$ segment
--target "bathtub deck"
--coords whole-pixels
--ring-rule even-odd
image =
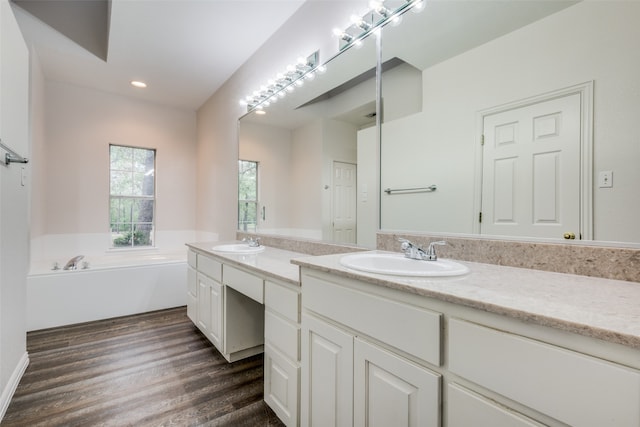
[[[2,426],[55,426],[124,425],[147,426],[172,425],[186,426],[213,425],[282,426],[280,422],[263,401],[263,365],[262,354],[230,365],[193,325],[186,315],[186,307],[172,309],[31,332],[27,336],[27,346],[31,362],[19,385],[2,422]]]

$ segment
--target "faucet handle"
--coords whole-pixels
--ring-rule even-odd
[[[435,245],[446,245],[446,241],[435,241],[430,243],[426,253],[426,256],[428,260],[437,260],[437,256],[435,248]]]

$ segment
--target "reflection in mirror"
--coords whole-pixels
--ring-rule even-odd
[[[277,102],[264,109],[264,114],[254,111],[242,117],[239,124],[239,159],[245,161],[256,162],[258,171],[257,232],[262,233],[361,245],[371,247],[375,246],[375,233],[371,233],[367,242],[359,238],[356,214],[356,178],[359,168],[376,170],[375,145],[367,148],[371,153],[361,153],[358,143],[359,133],[375,131],[375,70],[376,60],[375,39],[369,36],[359,48],[352,48],[334,58],[326,64],[326,71]],[[374,183],[368,208],[375,215],[378,205]],[[375,231],[377,225],[373,218],[371,225]],[[246,226],[239,223],[240,230]]]
[[[640,191],[640,144],[637,136],[640,132],[640,92],[637,81],[640,70],[637,42],[640,38],[640,2],[628,1],[596,2],[529,1],[515,2],[441,1],[428,3],[421,14],[406,13],[400,26],[383,29],[383,61],[396,60],[402,64],[383,76],[382,91],[384,106],[381,136],[381,226],[383,230],[497,235],[502,236],[591,239],[611,242],[640,243]],[[385,194],[384,189],[424,187],[436,184],[436,191]],[[390,80],[408,83],[402,93],[407,103],[390,102],[400,91]]]

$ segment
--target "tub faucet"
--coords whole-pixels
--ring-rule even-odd
[[[260,245],[260,238],[258,237],[254,238],[250,237],[246,238],[243,238],[242,242],[247,242],[249,247],[259,247]]]
[[[79,262],[84,258],[84,255],[79,255],[70,259],[63,268],[63,270],[76,270],[78,267]]]
[[[401,243],[401,248],[407,258],[418,260],[437,261],[437,256],[435,248],[436,245],[444,245],[447,243],[444,241],[439,241],[431,242],[427,250],[426,251],[419,246],[417,246],[410,241],[403,238],[398,239]]]

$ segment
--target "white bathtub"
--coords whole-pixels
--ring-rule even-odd
[[[118,253],[97,257],[87,257],[81,261],[79,269],[70,271],[52,270],[54,260],[33,266],[27,278],[27,330],[34,330],[120,316],[179,306],[186,305],[186,249],[178,252],[168,253]],[[88,262],[89,269],[82,269],[82,261]],[[55,260],[62,268],[67,260]]]

